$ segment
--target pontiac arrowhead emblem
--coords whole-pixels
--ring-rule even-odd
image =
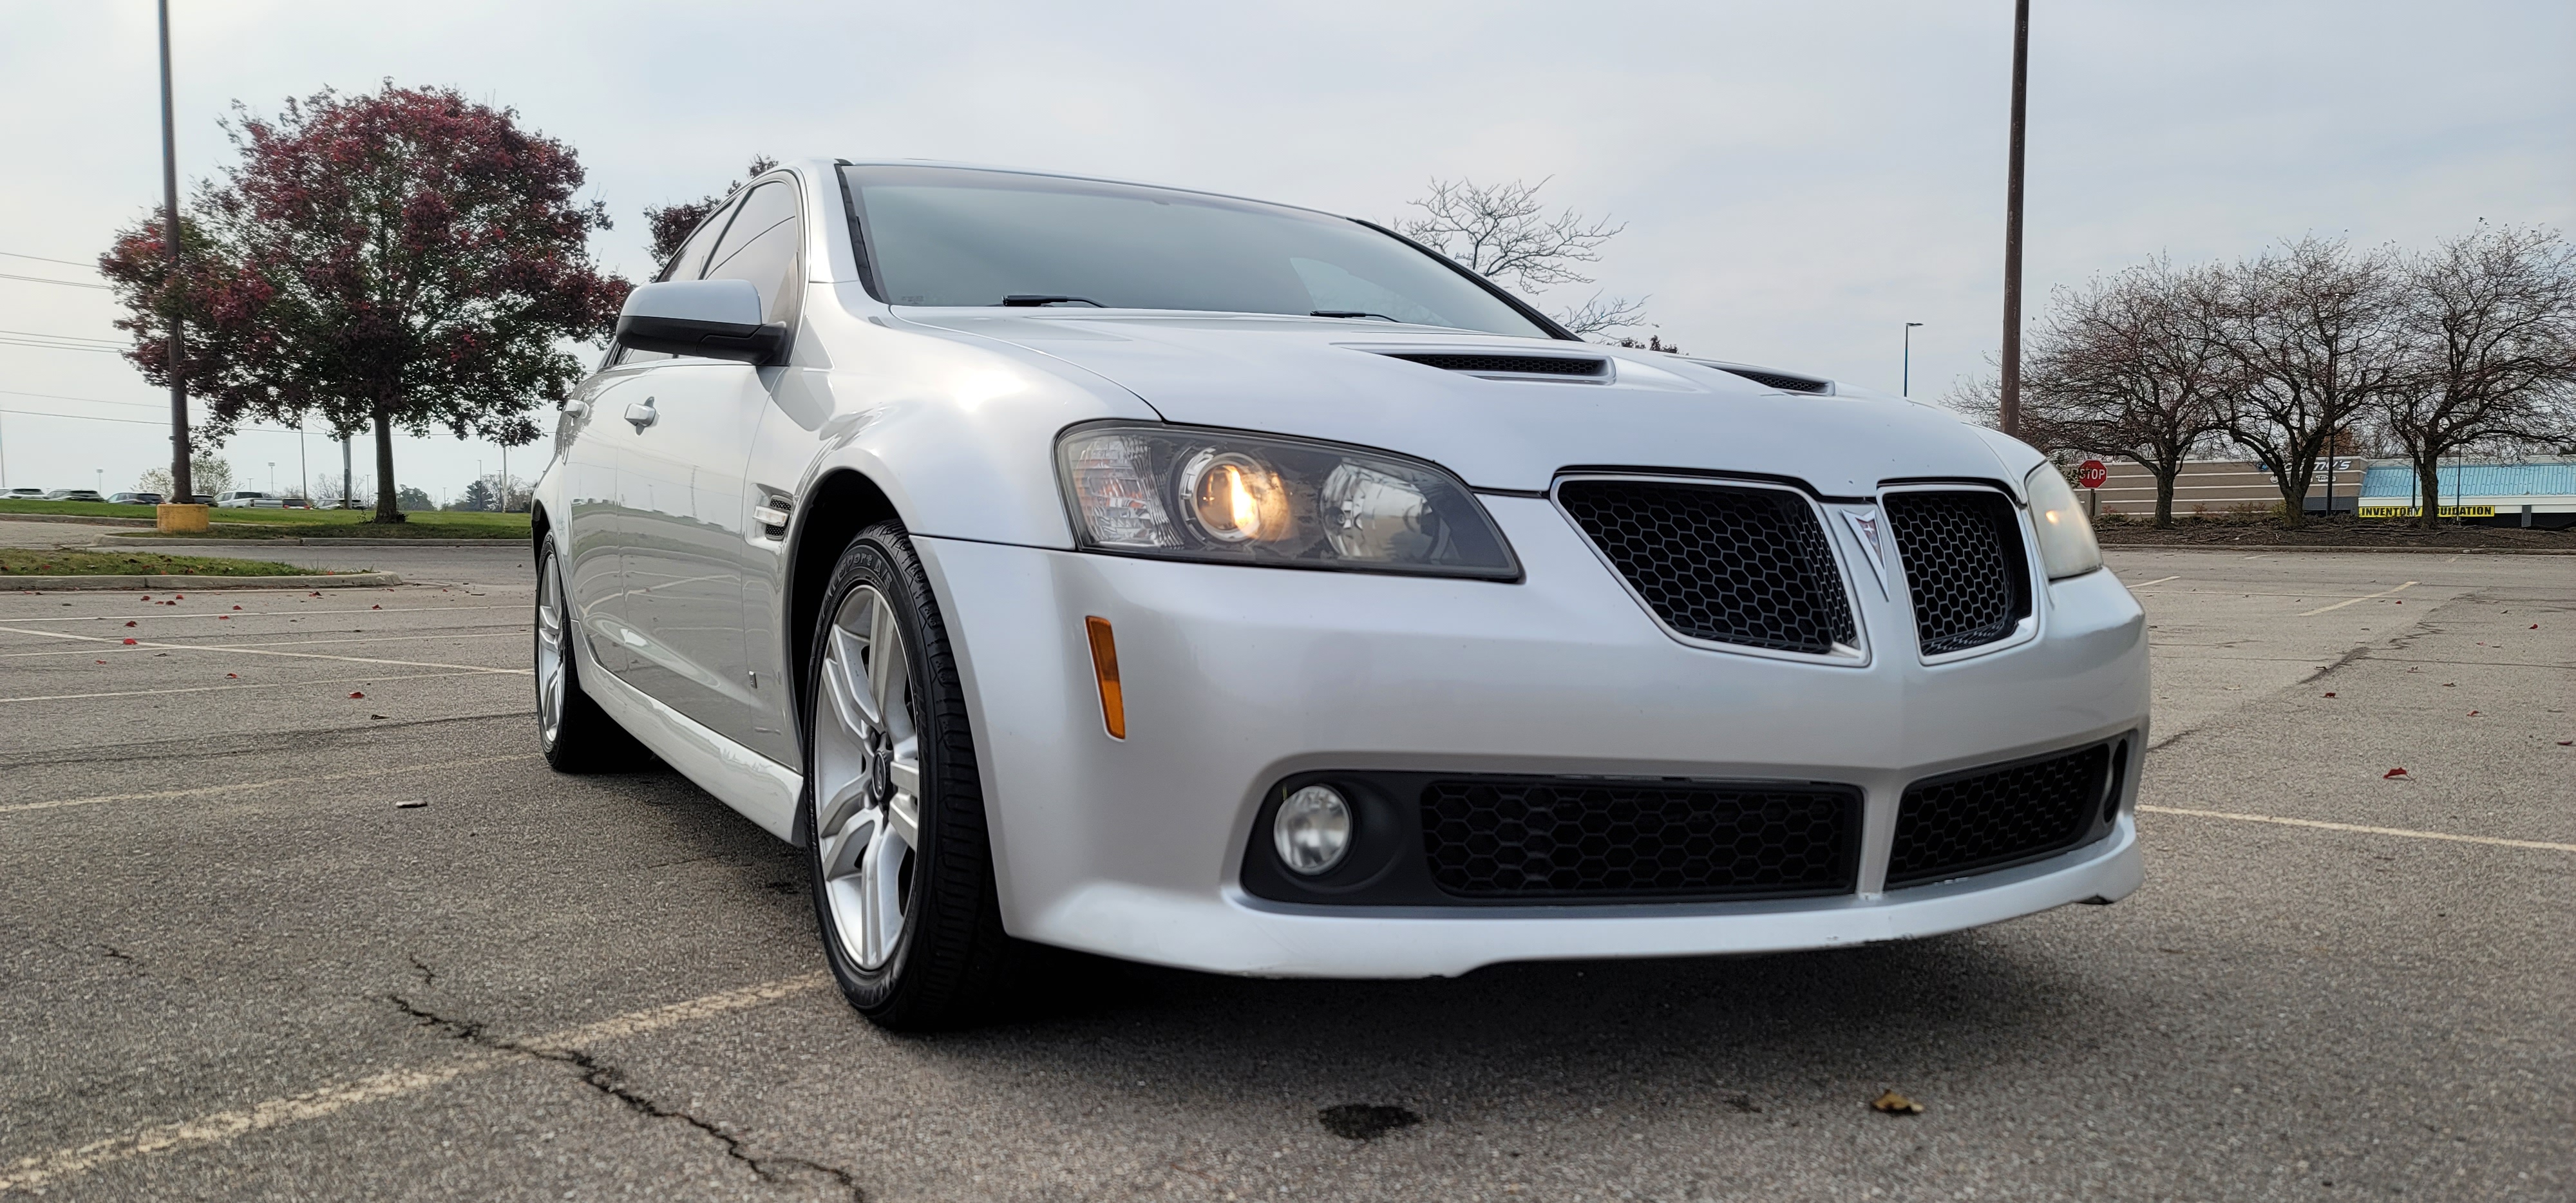
[[[1846,510],[1844,515],[1854,531],[1883,590],[1887,587],[1887,581],[1882,540],[1882,520],[1879,511],[1874,508],[1866,510]]]

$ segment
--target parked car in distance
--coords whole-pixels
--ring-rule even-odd
[[[70,501],[103,502],[107,499],[93,489],[57,489],[44,494],[45,500]]]
[[[195,494],[181,496],[175,499],[174,504],[188,504],[206,506],[212,506],[216,504],[216,498],[209,495]]]
[[[2143,880],[2136,806],[2151,700],[2144,611],[2108,569],[2068,480],[2034,447],[1934,408],[1813,374],[1588,342],[1464,267],[1369,222],[1247,199],[1086,178],[907,162],[804,159],[732,192],[622,306],[612,355],[565,400],[535,506],[534,680],[542,751],[558,772],[631,771],[657,756],[803,854],[825,960],[850,1003],[887,1027],[935,1026],[984,1013],[1027,942],[1194,970],[1267,977],[1427,978],[1509,961],[1773,953],[1915,939],[2132,894]],[[2084,922],[2093,950],[2012,939],[1944,946],[1996,997],[2089,975],[2119,933]],[[1359,994],[1319,1026],[1367,1027]]]
[[[110,495],[107,500],[112,504],[157,505],[163,503],[163,496],[155,492],[146,492],[126,491]]]
[[[44,499],[47,491],[37,488],[11,488],[5,495],[5,499],[12,500],[37,500]]]
[[[288,509],[307,510],[316,508],[309,499],[302,497],[289,497],[280,499],[281,504],[280,508]]]
[[[252,503],[266,498],[266,494],[250,490],[234,490],[218,494],[214,504],[220,507],[233,508],[250,508]]]

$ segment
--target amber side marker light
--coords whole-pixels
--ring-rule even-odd
[[[1089,615],[1085,620],[1099,691],[1105,728],[1112,737],[1123,740],[1126,734],[1122,689],[1113,632],[1107,619]]]

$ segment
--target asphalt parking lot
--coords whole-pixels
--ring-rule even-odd
[[[2148,885],[2131,899],[1908,944],[1739,960],[1519,965],[1425,983],[1270,982],[1086,966],[1043,983],[1014,1021],[938,1037],[886,1037],[855,1018],[823,981],[797,855],[668,772],[562,779],[537,758],[527,675],[528,556],[511,549],[301,549],[289,558],[402,573],[397,589],[0,595],[0,1198],[1356,1199],[2576,1198],[2576,746],[2576,560],[2541,556],[2113,551],[2156,624],[2157,722],[2145,779]],[[1396,1107],[1415,1120],[1357,1140],[1318,1120],[1342,1103]],[[1866,1105],[1892,1087],[1927,1109],[1892,1117]]]

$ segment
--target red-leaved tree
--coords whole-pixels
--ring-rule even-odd
[[[154,383],[168,383],[168,323],[183,320],[187,334],[180,372],[207,405],[209,433],[218,439],[246,419],[294,422],[315,413],[343,434],[370,427],[376,436],[376,522],[400,522],[391,435],[396,428],[420,436],[435,426],[516,446],[538,437],[529,409],[564,396],[583,368],[561,344],[604,339],[630,286],[597,270],[587,248],[588,233],[611,225],[603,205],[573,200],[585,177],[570,146],[519,127],[515,111],[473,103],[450,88],[396,88],[389,82],[375,93],[347,96],[326,90],[262,119],[240,108],[227,127],[240,159],[195,195],[183,220],[181,266],[173,275],[156,215],[127,228],[100,261],[128,313],[117,324],[136,338],[126,355]]]

